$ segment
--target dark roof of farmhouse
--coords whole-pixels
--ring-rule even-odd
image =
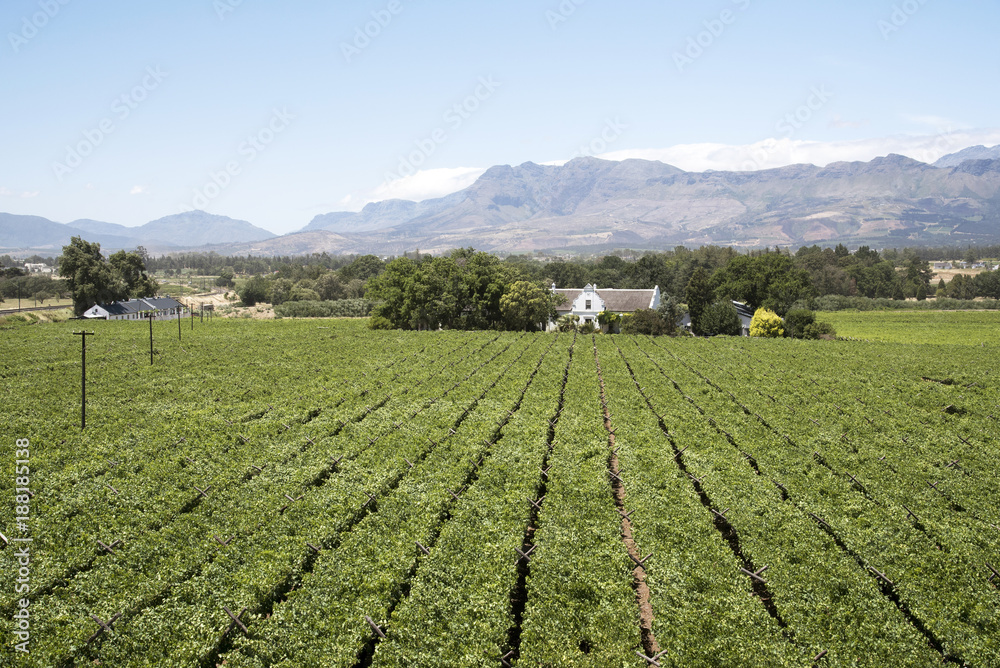
[[[737,311],[739,316],[749,318],[753,318],[754,312],[746,304],[736,301],[732,301],[733,304]]]
[[[654,297],[655,289],[643,290],[615,289],[597,289],[596,293],[603,301],[607,310],[615,312],[631,312],[641,309],[648,309]],[[583,291],[583,289],[556,289],[552,291],[565,297],[565,302],[557,307],[557,312],[566,313],[571,312],[573,304]]]
[[[157,310],[165,310],[184,306],[179,301],[169,297],[162,298],[151,298],[135,299],[124,301],[120,301],[98,305],[112,316],[134,314]]]

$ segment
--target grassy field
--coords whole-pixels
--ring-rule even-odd
[[[940,328],[964,327],[951,343],[855,341],[662,338],[485,332],[371,332],[363,320],[215,320],[155,323],[152,364],[147,323],[87,321],[87,430],[80,430],[80,322],[37,323],[11,319],[0,333],[0,374],[4,388],[0,531],[7,539],[32,538],[26,558],[19,542],[0,550],[0,666],[444,667],[549,666],[646,668],[654,655],[661,666],[1000,666],[1000,577],[1000,498],[996,495],[997,423],[996,346],[966,345],[991,332],[990,314],[941,314]],[[878,320],[895,314],[863,314],[869,331],[902,329],[914,321]],[[15,653],[14,642],[26,627],[31,654]],[[920,322],[938,314],[901,314]]]
[[[817,319],[833,323],[839,337],[898,343],[991,346],[1000,345],[1000,311],[959,312],[912,311],[841,311],[817,313]]]

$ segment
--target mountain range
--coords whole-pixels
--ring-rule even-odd
[[[0,213],[0,250],[32,250],[40,252],[58,252],[74,235],[99,244],[106,250],[132,249],[142,245],[152,252],[161,252],[221,243],[261,241],[274,238],[275,234],[244,221],[197,211],[193,211],[165,217],[138,227],[132,227],[86,219],[77,220],[67,224],[60,224],[44,218]]]
[[[134,228],[84,219],[63,226],[43,218],[0,214],[0,248],[56,249],[76,233],[110,248],[143,245],[152,252],[195,249],[230,254],[280,255],[318,252],[396,254],[416,249],[433,253],[467,245],[485,251],[581,250],[598,251],[613,248],[671,248],[678,245],[795,246],[806,244],[939,245],[996,242],[1000,237],[1000,147],[976,147],[948,155],[931,165],[895,154],[864,162],[839,162],[825,166],[799,165],[749,172],[689,172],[656,161],[577,158],[561,166],[526,164],[490,167],[472,186],[444,197],[420,202],[390,200],[368,204],[359,212],[336,212],[318,216],[298,232],[276,236],[249,223],[201,212],[174,215]]]

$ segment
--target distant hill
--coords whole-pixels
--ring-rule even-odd
[[[934,167],[945,168],[950,168],[955,167],[968,160],[995,160],[1000,159],[1000,145],[990,148],[980,145],[965,149],[956,153],[944,156],[934,163]]]
[[[253,241],[257,241],[274,238],[275,234],[250,224],[249,222],[211,214],[201,211],[193,211],[164,217],[137,228],[138,238],[155,240],[177,246],[194,247],[212,244]]]
[[[32,249],[47,250],[59,248],[64,245],[63,240],[68,243],[71,236],[82,232],[38,216],[29,216],[0,213],[0,248],[11,249]]]
[[[404,200],[387,200],[366,205],[361,212],[338,212],[316,216],[301,232],[320,230],[327,230],[340,233],[370,232],[406,223],[412,220],[452,206],[461,200],[461,193],[457,193],[444,198],[415,202]]]
[[[272,238],[276,235],[247,222],[197,211],[165,217],[138,227],[126,227],[121,225],[85,219],[77,220],[67,225],[36,216],[20,216],[0,213],[0,249],[44,250],[58,253],[75,235],[102,244],[102,250],[132,249],[141,244],[151,251],[164,252],[213,244],[258,241]]]

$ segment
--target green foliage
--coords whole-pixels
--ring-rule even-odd
[[[604,310],[596,316],[598,322],[602,328],[606,328],[611,333],[616,332],[619,327],[621,320],[621,315],[612,311]]]
[[[225,267],[220,272],[215,281],[215,285],[219,287],[230,288],[235,287],[235,273],[232,267]]]
[[[704,335],[699,322],[704,311],[714,300],[714,292],[712,288],[708,272],[703,267],[697,267],[686,287],[685,296],[692,322],[692,331],[698,336]]]
[[[831,339],[835,338],[837,334],[835,329],[831,323],[824,321],[819,321],[809,324],[804,328],[802,338],[809,339]]]
[[[678,324],[686,312],[686,307],[678,301],[673,295],[661,299],[657,312],[666,325],[667,330],[666,334],[670,336],[675,336],[677,332]]]
[[[750,337],[771,338],[778,338],[783,336],[784,332],[782,319],[778,315],[766,308],[761,308],[756,310],[751,321],[750,332]]]
[[[742,332],[742,322],[736,309],[731,301],[718,301],[706,308],[702,314],[700,330],[704,336],[724,335],[729,336],[740,336]]]
[[[576,331],[578,327],[580,319],[579,315],[567,314],[558,318],[556,322],[558,332],[569,332]]]
[[[815,337],[806,337],[805,332],[807,327],[816,322],[815,314],[807,309],[795,308],[788,311],[785,316],[785,335],[794,338],[817,338]]]
[[[555,317],[551,292],[537,284],[522,280],[516,267],[504,263],[492,255],[461,249],[448,256],[415,260],[404,257],[391,261],[384,272],[369,282],[366,298],[379,303],[374,313],[387,319],[398,329],[492,329],[537,327],[533,323],[545,323]],[[511,293],[512,286],[519,282],[526,283]],[[507,295],[506,308],[500,301]]]
[[[244,284],[237,292],[244,306],[254,306],[259,303],[263,303],[267,301],[270,290],[266,279],[261,276],[254,276],[247,280]]]
[[[94,304],[106,303],[156,295],[157,283],[146,272],[143,258],[139,253],[120,251],[113,254],[106,260],[101,253],[100,244],[88,242],[79,237],[72,237],[70,244],[63,247],[63,252],[58,261],[60,274],[66,278],[66,282],[74,303],[74,312],[78,317]]]
[[[622,322],[621,327],[622,333],[630,335],[644,335],[661,336],[669,333],[669,328],[667,323],[657,311],[649,309],[639,309],[632,313],[626,315]]]
[[[362,299],[349,300],[322,301],[314,300],[289,301],[275,307],[275,314],[280,317],[299,318],[360,318],[369,316],[373,307],[372,303]]]
[[[740,256],[734,259],[713,278],[717,286],[716,293],[720,298],[745,302],[753,310],[764,307],[783,315],[797,301],[814,296],[815,292],[808,272],[798,269],[790,256],[777,252],[769,252],[756,256]]]
[[[526,331],[535,331],[544,328],[549,321],[555,318],[555,297],[551,291],[535,283],[524,281],[517,281],[510,286],[500,299],[500,310],[508,329]]]

